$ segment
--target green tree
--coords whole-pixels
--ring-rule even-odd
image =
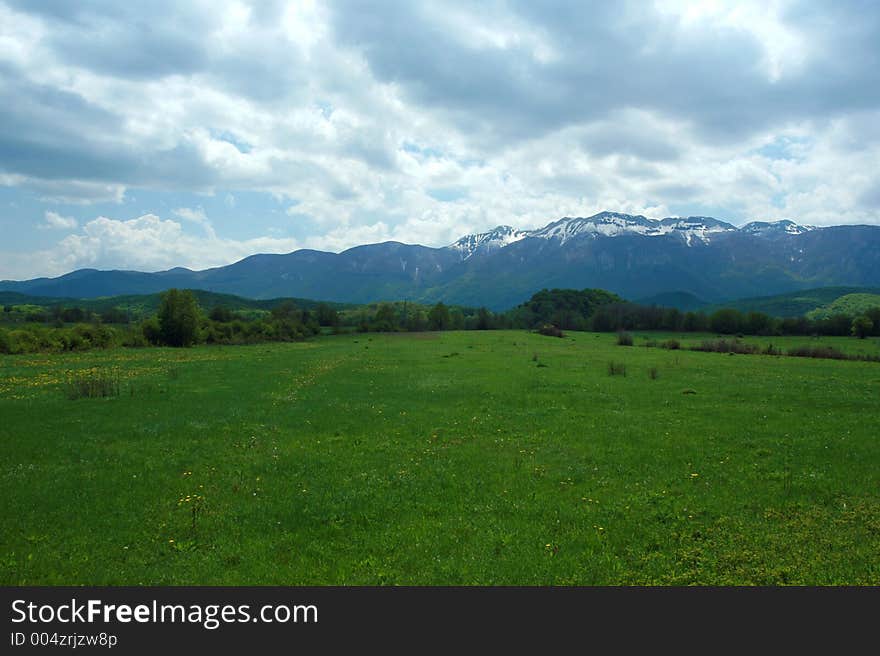
[[[751,311],[746,315],[744,323],[744,332],[753,335],[766,335],[773,334],[774,330],[774,322],[773,318],[766,314],[761,312]]]
[[[445,330],[449,327],[450,321],[450,313],[448,307],[441,302],[438,302],[430,311],[428,314],[428,326],[431,331],[440,331]]]
[[[732,334],[741,332],[743,330],[745,321],[741,312],[735,309],[727,308],[723,308],[713,313],[710,317],[709,321],[712,332],[724,334]]]
[[[870,333],[873,327],[873,321],[867,316],[863,315],[854,319],[852,323],[851,331],[853,336],[863,339]]]
[[[453,308],[450,312],[450,330],[463,330],[465,326],[465,318],[463,312],[458,308]]]
[[[867,310],[864,314],[867,318],[871,320],[873,325],[872,334],[875,335],[880,335],[880,307],[874,307]]]
[[[480,330],[489,330],[492,326],[492,317],[490,312],[484,307],[478,309],[475,329]]]
[[[126,324],[130,321],[128,312],[118,307],[114,307],[103,311],[100,315],[101,321],[105,323],[118,324]]]
[[[390,303],[381,303],[378,308],[374,320],[374,330],[381,332],[397,331],[398,327],[396,315],[394,308]]]
[[[195,343],[197,335],[199,311],[195,297],[190,290],[171,289],[163,294],[158,313],[160,336],[162,342],[168,345],[177,347],[190,346]]]
[[[217,305],[210,311],[209,317],[212,321],[223,322],[223,323],[230,322],[235,318],[232,310],[225,306],[221,305]]]
[[[664,330],[677,331],[681,329],[685,317],[682,315],[681,311],[676,308],[669,308],[664,311],[661,326]]]
[[[335,327],[339,325],[340,321],[338,312],[330,306],[324,303],[320,303],[315,310],[315,314],[319,325]]]
[[[428,326],[428,316],[423,310],[417,309],[414,311],[409,309],[409,316],[406,323],[406,330],[412,332],[420,332],[426,330]]]
[[[297,307],[295,303],[291,300],[285,300],[270,311],[274,320],[285,320],[299,322],[302,320],[302,312]]]
[[[708,317],[703,313],[698,313],[693,311],[689,311],[684,314],[682,325],[682,330],[686,332],[700,332],[708,330]]]

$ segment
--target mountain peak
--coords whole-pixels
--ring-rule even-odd
[[[627,236],[667,237],[681,239],[689,246],[708,243],[717,236],[738,233],[768,238],[797,235],[817,229],[811,226],[803,226],[789,220],[780,220],[772,222],[754,221],[738,228],[730,223],[709,216],[668,217],[660,220],[650,219],[642,215],[634,215],[606,210],[588,217],[564,217],[536,230],[519,230],[507,225],[501,225],[487,232],[464,236],[450,246],[461,253],[463,260],[478,252],[487,252],[501,248],[527,237],[540,238],[565,243],[573,239]]]
[[[711,240],[709,234],[736,231],[735,227],[728,223],[709,217],[678,217],[659,220],[649,219],[642,215],[631,215],[617,212],[605,211],[586,218],[572,218],[566,217],[534,232],[533,236],[565,242],[576,237],[587,236],[594,238],[626,235],[659,236],[675,236],[683,238],[689,246],[695,240],[705,243]]]
[[[531,232],[516,229],[506,225],[500,225],[487,232],[463,236],[449,247],[460,252],[462,260],[467,259],[476,253],[484,253],[501,248],[529,236]]]
[[[790,220],[785,219],[770,222],[766,221],[753,221],[744,225],[739,229],[744,233],[763,236],[799,235],[817,229],[812,226],[802,226]]]

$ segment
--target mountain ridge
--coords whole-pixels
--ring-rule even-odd
[[[303,249],[284,254],[254,254],[228,265],[193,271],[182,267],[150,273],[136,271],[80,269],[56,278],[39,278],[28,281],[0,281],[0,290],[19,291],[36,295],[84,297],[157,292],[170,287],[186,287],[258,298],[293,296],[357,303],[396,299],[431,302],[438,301],[500,309],[515,306],[543,287],[600,288],[634,299],[675,291],[686,292],[708,302],[789,292],[807,288],[839,285],[880,286],[880,226],[802,226],[790,220],[750,222],[738,228],[714,217],[667,217],[661,220],[614,212],[601,212],[590,217],[565,217],[534,230],[523,230],[502,224],[491,230],[462,237],[446,247],[431,247],[392,241],[356,246],[337,253]]]

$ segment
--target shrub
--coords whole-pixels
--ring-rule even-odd
[[[744,343],[738,340],[716,339],[718,340],[703,340],[699,346],[692,347],[692,350],[709,352],[728,353],[751,354],[758,352],[758,346]]]
[[[648,370],[649,378],[652,380],[656,380],[659,376],[659,372],[657,368],[656,367],[652,367]]]
[[[149,342],[146,337],[142,328],[136,326],[129,329],[125,330],[121,339],[121,345],[127,347],[144,347],[149,346]]]
[[[10,353],[14,354],[39,352],[40,348],[40,342],[35,333],[30,330],[14,330],[9,332]]]
[[[556,326],[552,324],[544,324],[536,331],[542,335],[556,337],[560,338],[564,337],[563,331]]]
[[[0,329],[0,353],[5,354],[11,353],[11,343],[7,331],[1,328]]]
[[[621,346],[633,346],[633,338],[631,334],[625,331],[621,331],[617,333],[617,344]]]
[[[620,363],[612,361],[608,363],[608,376],[615,376],[619,375],[625,377],[626,377],[626,366],[624,363]]]
[[[661,346],[666,349],[673,350],[680,350],[680,342],[675,339],[670,339],[663,342]]]
[[[161,343],[161,332],[159,323],[157,317],[151,317],[141,323],[141,331],[144,338],[148,344],[156,345]]]
[[[845,360],[850,358],[847,354],[831,346],[806,346],[789,349],[787,353],[789,356]]]

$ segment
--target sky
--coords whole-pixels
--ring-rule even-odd
[[[332,251],[389,240],[443,247],[463,235],[502,225],[534,229],[564,216],[588,216],[604,209],[660,217],[706,215],[740,225],[748,221],[788,219],[807,225],[880,224],[880,4],[875,1],[541,1],[309,2],[54,0],[0,0],[0,280],[55,276],[80,268],[160,270],[181,266],[197,269],[227,264],[254,253],[286,253],[303,247]]]

